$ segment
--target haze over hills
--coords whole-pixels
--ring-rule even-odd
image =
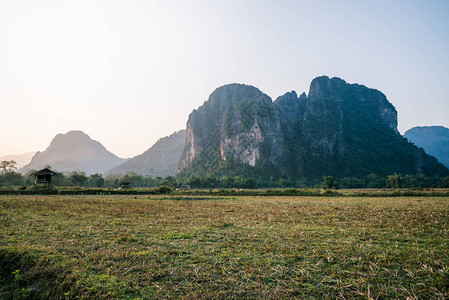
[[[125,161],[125,159],[120,158],[110,152],[99,142],[91,139],[88,135],[81,131],[70,131],[65,134],[58,134],[51,142],[49,147],[43,152],[37,152],[33,157],[30,163],[20,170],[23,174],[32,169],[40,169],[50,165],[54,171],[72,171],[76,170],[85,172],[88,174],[101,173],[111,168],[116,166]]]
[[[143,175],[147,175],[155,177],[159,176],[164,177],[170,175],[175,175],[181,156],[185,144],[186,132],[185,130],[181,130],[174,133],[169,136],[159,139],[154,145],[142,154],[130,159],[116,167],[104,172],[105,175],[114,174],[122,174],[128,172],[132,172]]]
[[[255,87],[239,84],[226,85],[216,89],[202,106],[192,112],[188,118],[186,145],[182,155],[179,170],[183,175],[233,175],[256,176],[267,179],[279,177],[292,179],[305,178],[317,178],[328,175],[340,177],[355,177],[373,174],[380,176],[396,173],[409,174],[421,173],[427,175],[449,175],[449,170],[421,149],[409,143],[397,130],[397,111],[380,91],[356,84],[348,84],[342,79],[323,76],[314,79],[311,83],[308,96],[302,94],[299,98],[295,92],[287,93],[274,101]]]
[[[343,79],[324,76],[313,79],[307,96],[304,92],[299,97],[294,90],[279,97],[274,101],[255,87],[242,84],[230,84],[217,88],[203,104],[189,115],[186,130],[181,130],[159,140],[144,153],[126,161],[116,156],[81,131],[71,131],[65,134],[58,134],[44,152],[37,152],[29,164],[21,169],[22,173],[50,165],[55,171],[84,171],[88,174],[101,173],[106,175],[132,172],[143,175],[163,177],[178,174],[187,178],[192,175],[207,176],[234,176],[255,177],[266,180],[281,178],[296,180],[321,178],[328,175],[339,177],[363,177],[374,174],[380,177],[396,173],[448,176],[449,171],[444,165],[399,134],[397,127],[397,113],[395,108],[380,91],[356,84],[348,84]],[[419,146],[437,140],[436,146],[429,146],[428,153],[445,156],[448,128],[439,127],[431,132],[427,130],[419,136],[416,129],[407,131],[406,136]]]
[[[25,153],[16,155],[8,155],[0,157],[0,161],[10,161],[12,160],[16,162],[17,163],[17,167],[20,168],[26,165],[30,162],[32,158],[35,154],[37,152],[27,152],[29,153]]]
[[[429,154],[435,157],[442,163],[449,168],[449,129],[445,127],[441,126],[417,126],[419,127],[414,127],[406,131],[404,135],[407,139],[417,146],[422,148]]]

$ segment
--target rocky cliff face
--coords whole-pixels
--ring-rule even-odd
[[[353,116],[381,120],[387,126],[397,132],[397,112],[393,105],[387,100],[384,94],[377,90],[368,88],[362,85],[354,84],[349,84],[339,78],[330,78],[326,76],[316,78],[311,82],[308,99],[310,100],[312,108],[314,103],[323,101],[328,104],[335,103],[344,104],[338,111],[350,113],[353,113]]]
[[[256,88],[240,84],[231,84],[216,89],[201,107],[190,114],[187,124],[187,133],[186,144],[180,166],[181,170],[193,164],[206,173],[213,172],[221,163],[238,164],[243,164],[254,167],[258,164],[270,163],[276,164],[283,155],[284,145],[283,136],[281,131],[280,114],[269,97]]]
[[[422,147],[428,154],[432,155],[438,159],[442,163],[449,168],[449,129],[442,126],[424,126],[420,127],[415,127],[408,130],[404,133],[404,136],[418,147]]]
[[[335,175],[340,177],[365,176],[369,174],[386,175],[396,173],[414,174],[418,172],[444,174],[449,171],[418,148],[410,144],[397,132],[397,113],[394,107],[380,91],[356,84],[348,84],[342,79],[323,76],[312,80],[308,96],[304,93],[299,96],[293,91],[285,94],[274,101],[254,87],[238,84],[227,85],[216,89],[201,107],[192,112],[187,123],[187,140],[180,164],[180,172],[197,173],[204,175],[212,173],[227,174],[239,174],[253,171],[264,177],[281,177],[295,179],[304,177],[315,178],[327,175]]]
[[[395,157],[385,144],[399,145],[404,142],[397,132],[397,113],[394,107],[380,91],[356,84],[348,84],[342,79],[323,76],[315,79],[311,82],[308,97],[304,99],[304,111],[294,120],[295,136],[291,138],[292,152],[296,150],[301,155],[293,155],[291,159],[297,165],[291,173],[293,177],[311,176],[317,177],[323,174],[331,174],[343,176],[362,176],[369,172],[377,174],[392,172],[396,168],[399,157]],[[384,170],[378,169],[373,161],[385,159],[381,166],[391,166]],[[414,165],[408,162],[409,166]]]

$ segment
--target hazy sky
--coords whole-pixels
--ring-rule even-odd
[[[118,156],[132,157],[148,149],[157,139],[185,127],[189,113],[203,103],[214,89],[222,85],[235,82],[254,85],[274,99],[288,91],[307,92],[312,79],[320,75],[337,76],[351,83],[358,83],[381,90],[398,110],[400,132],[418,125],[441,125],[449,127],[449,1],[244,1],[186,1],[127,1],[0,0],[0,156],[45,149],[56,134],[81,129]]]

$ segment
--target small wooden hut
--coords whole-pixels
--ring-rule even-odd
[[[43,184],[47,186],[47,187],[51,187],[52,185],[52,176],[56,175],[56,172],[54,172],[51,170],[47,168],[46,168],[33,173],[34,177],[35,175],[34,183],[35,187],[40,184]]]

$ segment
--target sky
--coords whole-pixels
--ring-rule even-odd
[[[189,113],[201,105],[217,87],[234,82],[256,86],[273,99],[289,91],[307,92],[313,78],[323,75],[340,77],[350,83],[357,83],[382,91],[398,111],[398,126],[401,133],[414,126],[442,125],[449,128],[449,1],[334,1],[194,0],[147,1],[127,0],[86,1],[46,0],[0,0],[0,156],[45,150],[55,135],[73,130],[82,130],[116,155],[126,158],[141,154],[159,139],[185,127]]]

